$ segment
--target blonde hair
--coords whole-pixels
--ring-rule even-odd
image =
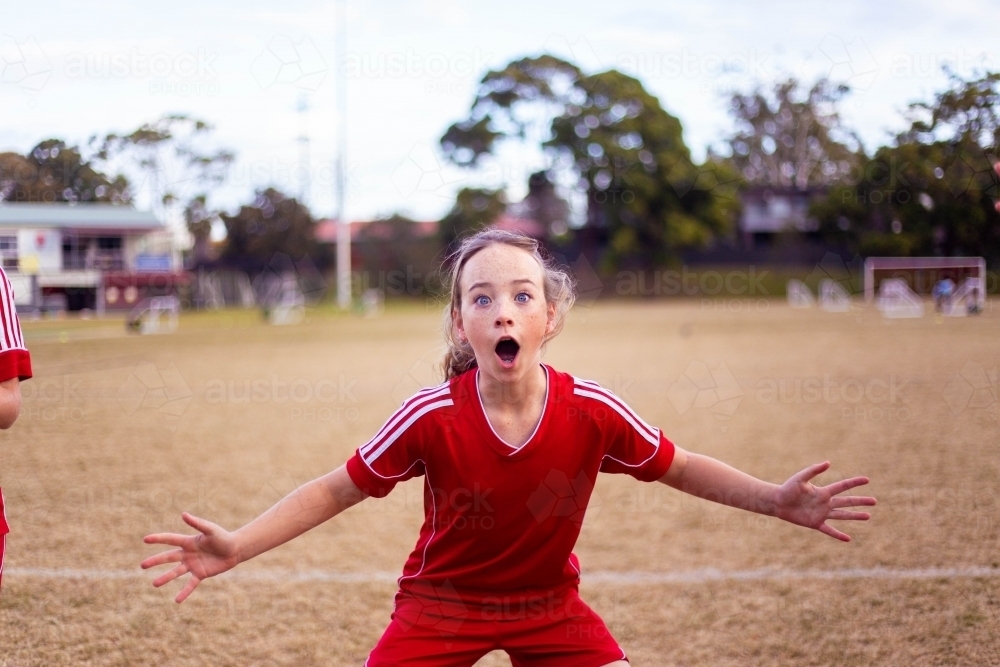
[[[543,248],[538,241],[521,233],[492,228],[488,228],[463,239],[459,246],[442,264],[442,272],[450,298],[444,312],[444,334],[447,350],[442,361],[442,369],[446,381],[477,366],[475,355],[470,343],[456,338],[454,330],[454,313],[461,310],[460,278],[462,270],[469,259],[478,252],[495,244],[504,244],[527,251],[539,264],[543,270],[543,292],[547,304],[556,304],[555,325],[552,331],[543,341],[543,345],[556,336],[562,329],[566,314],[576,300],[575,282],[566,270],[559,267],[551,257],[543,253]]]

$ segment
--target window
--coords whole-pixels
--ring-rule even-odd
[[[13,235],[4,235],[0,237],[0,261],[4,270],[17,270],[19,265],[18,262],[18,249],[17,236]]]

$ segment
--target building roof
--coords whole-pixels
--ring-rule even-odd
[[[36,227],[99,230],[124,230],[153,231],[162,229],[164,225],[152,212],[136,210],[128,206],[97,203],[78,204],[60,203],[9,203],[0,205],[0,228]]]
[[[317,241],[334,244],[337,242],[338,226],[336,219],[323,219],[317,221],[315,234]],[[417,238],[426,238],[436,235],[438,228],[438,221],[414,221],[413,236]],[[350,223],[350,234],[352,243],[358,241],[361,234],[370,223],[378,227],[381,220],[374,221],[354,221]],[[367,229],[369,237],[382,237],[387,238],[391,235],[390,230],[383,225],[381,229],[371,228]]]
[[[489,226],[493,228],[514,232],[519,232],[536,239],[543,239],[545,236],[545,228],[541,223],[531,218],[522,217],[504,214]]]

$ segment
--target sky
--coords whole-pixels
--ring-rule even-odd
[[[209,3],[93,0],[87,3],[47,2],[44,13],[29,2],[5,3],[0,31],[0,149],[25,152],[47,137],[82,145],[91,135],[130,131],[167,113],[186,113],[214,124],[212,145],[234,150],[238,157],[210,202],[230,212],[251,200],[255,189],[272,186],[303,198],[318,217],[334,214],[338,121],[347,125],[347,219],[362,220],[398,212],[420,219],[437,219],[449,209],[459,188],[469,186],[506,187],[512,201],[524,195],[527,175],[545,165],[543,155],[529,148],[511,149],[476,172],[449,166],[441,157],[437,141],[449,125],[465,117],[482,74],[520,57],[548,52],[572,60],[589,73],[614,67],[639,79],[683,125],[685,141],[698,160],[732,130],[725,94],[793,75],[811,81],[826,75],[853,88],[841,114],[871,151],[903,126],[902,112],[910,102],[929,99],[946,84],[942,64],[968,75],[977,68],[1000,69],[999,1],[995,0],[767,1],[737,3],[718,0],[603,3],[588,0],[490,3],[441,0],[346,2],[345,115],[338,116],[336,1],[287,0],[283,3],[221,0]],[[302,136],[308,136],[308,160],[302,160]]]

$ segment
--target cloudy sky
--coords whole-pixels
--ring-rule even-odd
[[[548,51],[575,61],[588,71],[614,67],[638,77],[683,124],[686,142],[699,159],[730,130],[724,93],[792,74],[811,79],[823,74],[848,83],[855,89],[842,112],[871,150],[901,125],[900,112],[910,101],[927,98],[943,86],[942,64],[970,74],[976,67],[1000,69],[999,2],[986,0],[831,1],[687,2],[467,2],[436,0],[349,2],[345,67],[347,98],[348,218],[361,219],[397,211],[429,220],[445,213],[457,188],[472,184],[508,187],[513,198],[523,193],[525,177],[542,158],[530,152],[511,153],[477,174],[442,165],[436,143],[443,131],[466,113],[481,74],[521,56]],[[50,136],[81,144],[94,133],[125,132],[171,111],[190,114],[214,123],[216,141],[239,154],[225,185],[213,194],[218,205],[233,209],[257,188],[272,185],[296,195],[303,189],[299,135],[309,135],[308,202],[319,216],[335,211],[333,162],[337,146],[336,2],[287,0],[283,3],[221,0],[209,3],[93,0],[84,4],[56,1],[46,3],[44,14],[29,2],[6,3],[0,30],[0,150],[25,151]]]

